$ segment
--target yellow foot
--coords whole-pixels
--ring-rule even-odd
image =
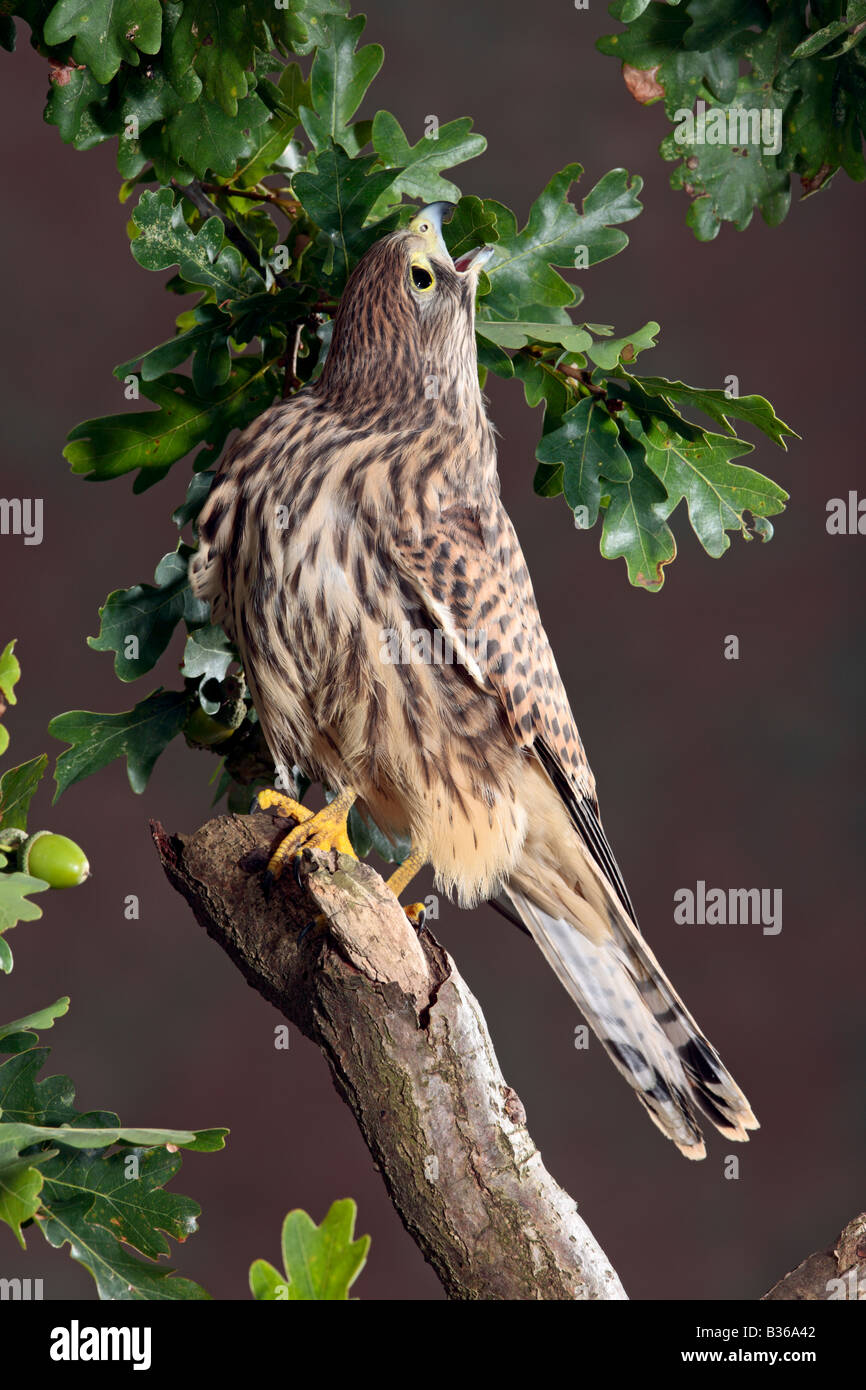
[[[268,788],[258,792],[255,798],[254,808],[263,811],[274,809],[278,810],[281,815],[296,820],[299,824],[312,818],[313,814],[312,810],[281,792],[275,789]]]
[[[418,902],[407,905],[403,909],[410,923],[418,932],[422,931],[425,924],[426,916],[426,905],[422,902]]]
[[[267,791],[260,795],[267,798],[280,798],[268,801],[268,806],[294,807],[286,813],[301,821],[280,843],[269,861],[267,872],[274,879],[279,877],[287,861],[298,857],[305,849],[335,850],[356,857],[348,835],[346,820],[356,794],[352,789],[346,789],[322,810],[314,814],[304,807],[277,792]]]

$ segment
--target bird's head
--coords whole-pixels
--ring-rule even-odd
[[[479,272],[494,255],[494,247],[481,245],[453,260],[442,237],[442,221],[453,205],[437,202],[421,210],[405,228],[387,235],[371,247],[349,277],[334,324],[332,341],[320,386],[325,395],[391,403],[416,413],[420,402],[441,401],[450,411],[473,408],[478,392],[474,320],[475,297]]]

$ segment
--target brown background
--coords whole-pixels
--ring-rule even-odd
[[[710,561],[680,520],[680,554],[659,596],[629,589],[623,563],[600,559],[597,534],[577,535],[564,503],[537,500],[530,489],[540,416],[526,410],[518,384],[491,382],[491,410],[501,432],[502,488],[526,549],[543,613],[597,774],[606,825],[653,948],[751,1099],[764,1127],[740,1156],[740,1180],[724,1180],[725,1141],[713,1136],[707,1162],[690,1165],[652,1128],[599,1049],[573,1050],[574,1010],[534,947],[487,909],[464,915],[447,905],[437,929],[482,1001],[506,1078],[520,1093],[547,1166],[568,1187],[635,1298],[753,1298],[812,1249],[825,1245],[863,1203],[862,851],[855,834],[863,780],[860,580],[865,539],[825,534],[825,501],[861,484],[863,197],[843,176],[772,231],[759,222],[700,246],[684,226],[685,197],[670,190],[656,147],[667,126],[661,109],[642,111],[625,94],[616,64],[593,51],[596,36],[613,28],[600,3],[580,13],[566,0],[527,9],[522,0],[442,0],[432,8],[371,0],[367,37],[386,44],[386,64],[363,114],[387,106],[416,140],[430,112],[443,121],[469,112],[490,142],[487,154],[457,177],[465,189],[513,204],[520,217],[552,172],[576,157],[587,167],[581,195],[609,168],[623,164],[645,176],[645,214],[629,226],[628,251],[585,275],[584,316],[628,332],[654,317],[663,325],[660,348],[640,359],[642,370],[716,387],[734,372],[743,391],[761,391],[804,437],[784,454],[762,439],[751,461],[788,487],[793,499],[769,547],[735,541],[722,562]],[[94,877],[81,891],[51,897],[44,920],[15,931],[16,972],[0,984],[6,1018],[69,992],[73,1011],[53,1033],[53,1068],[73,1075],[82,1108],[115,1107],[126,1123],[232,1128],[224,1154],[188,1157],[176,1186],[202,1202],[202,1227],[174,1262],[220,1298],[246,1297],[246,1269],[257,1255],[276,1260],[282,1214],[301,1205],[319,1219],[335,1196],[354,1195],[374,1246],[357,1291],[363,1298],[437,1299],[440,1286],[395,1217],[366,1151],[316,1052],[294,1033],[288,1053],[273,1050],[274,1011],[249,989],[162,879],[145,826],[149,815],[188,831],[208,816],[210,760],[173,744],[141,798],[132,796],[119,763],[69,792],[54,810],[42,795],[33,822],[77,835],[90,853]],[[129,256],[110,147],[80,155],[40,121],[47,71],[22,37],[16,56],[2,55],[3,495],[45,498],[44,544],[2,538],[4,637],[17,634],[24,676],[10,721],[15,762],[47,748],[46,721],[62,709],[125,709],[159,683],[176,684],[177,645],[154,675],[125,690],[113,678],[110,658],[84,646],[108,590],[146,579],[176,536],[167,514],[184,496],[185,465],[139,500],[126,480],[94,488],[71,476],[60,454],[66,430],[83,418],[125,408],[112,365],[170,336],[178,305]],[[717,886],[783,888],[784,930],[771,938],[754,926],[676,926],[672,894],[700,878]],[[46,1298],[93,1296],[88,1274],[32,1234],[26,1256],[0,1231],[0,1273],[44,1277]],[[141,921],[124,921],[123,897],[140,895]],[[740,636],[741,660],[723,660],[723,637]]]

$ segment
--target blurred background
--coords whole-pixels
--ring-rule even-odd
[[[574,1050],[575,1010],[534,946],[488,908],[465,914],[445,903],[435,929],[482,1003],[506,1081],[519,1092],[546,1165],[573,1196],[634,1299],[754,1299],[814,1249],[824,1248],[864,1204],[863,687],[863,537],[826,534],[826,500],[862,486],[864,195],[842,175],[771,231],[760,222],[701,246],[683,224],[688,200],[672,190],[656,146],[668,127],[661,108],[640,109],[625,92],[617,64],[594,51],[595,38],[616,28],[600,2],[581,12],[568,0],[528,8],[522,0],[440,0],[433,8],[370,0],[366,39],[384,43],[387,60],[360,115],[390,108],[415,142],[429,113],[444,121],[469,113],[489,143],[486,155],[453,175],[465,191],[498,198],[524,216],[551,174],[575,158],[586,166],[580,196],[615,165],[643,175],[645,213],[630,225],[627,251],[580,277],[587,294],[578,315],[627,333],[653,318],[662,324],[659,348],[641,357],[640,370],[717,388],[733,373],[742,393],[761,392],[802,436],[784,453],[762,438],[749,461],[792,493],[771,545],[734,541],[721,561],[710,560],[678,517],[679,554],[659,595],[629,588],[624,563],[600,558],[597,532],[576,533],[566,506],[531,493],[539,425],[518,384],[490,379],[491,413],[499,429],[503,494],[524,545],[542,612],[596,773],[605,824],[652,948],[751,1100],[763,1126],[748,1146],[737,1146],[739,1180],[723,1177],[730,1144],[712,1132],[706,1163],[690,1164],[654,1129],[597,1045]],[[72,1012],[43,1039],[53,1048],[49,1070],[74,1077],[80,1108],[115,1108],[126,1124],[231,1128],[223,1154],[188,1156],[174,1187],[202,1204],[200,1231],[171,1260],[218,1298],[246,1298],[249,1262],[278,1258],[281,1217],[298,1205],[320,1220],[334,1198],[353,1195],[373,1250],[355,1291],[363,1299],[442,1299],[440,1285],[402,1226],[319,1053],[293,1030],[288,1053],[272,1046],[278,1014],[248,987],[163,878],[147,829],[148,816],[189,832],[209,816],[211,759],[176,742],[158,764],[144,796],[131,794],[121,762],[70,790],[53,809],[45,786],[31,820],[80,839],[94,871],[84,888],[44,900],[45,919],[14,931],[15,973],[2,981],[2,1015],[10,1018],[69,993]],[[125,710],[159,683],[178,684],[179,638],[154,674],[124,689],[106,656],[85,647],[108,591],[146,580],[177,535],[168,515],[185,493],[184,465],[139,499],[127,478],[93,487],[72,476],[60,453],[69,427],[125,406],[111,367],[170,336],[180,304],[130,257],[111,145],[78,154],[40,119],[48,73],[21,27],[18,53],[2,56],[3,204],[3,495],[45,498],[43,545],[3,537],[3,641],[15,635],[24,675],[8,718],[14,763],[50,748],[46,722],[64,709]],[[783,889],[783,928],[675,925],[673,894],[702,878],[709,886]],[[32,1233],[26,1255],[0,1230],[0,1265],[45,1281],[45,1298],[94,1297],[88,1273]],[[139,895],[140,921],[124,920],[124,896]],[[723,659],[726,635],[740,637],[740,660]]]

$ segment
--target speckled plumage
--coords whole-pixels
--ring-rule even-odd
[[[466,905],[501,893],[518,913],[653,1118],[689,1157],[703,1156],[695,1103],[732,1139],[756,1125],[747,1102],[687,1013],[646,945],[598,816],[594,781],[541,620],[517,536],[500,500],[494,436],[478,385],[474,332],[475,264],[455,267],[437,234],[409,230],[387,235],[368,252],[346,286],[321,380],[261,415],[232,448],[200,517],[201,547],[190,568],[194,587],[236,643],[275,765],[298,764],[336,790],[351,787],[382,829],[409,835],[444,887]],[[385,634],[406,632],[450,639],[454,660],[394,660]],[[422,292],[413,284],[414,264],[428,267],[435,284]]]

